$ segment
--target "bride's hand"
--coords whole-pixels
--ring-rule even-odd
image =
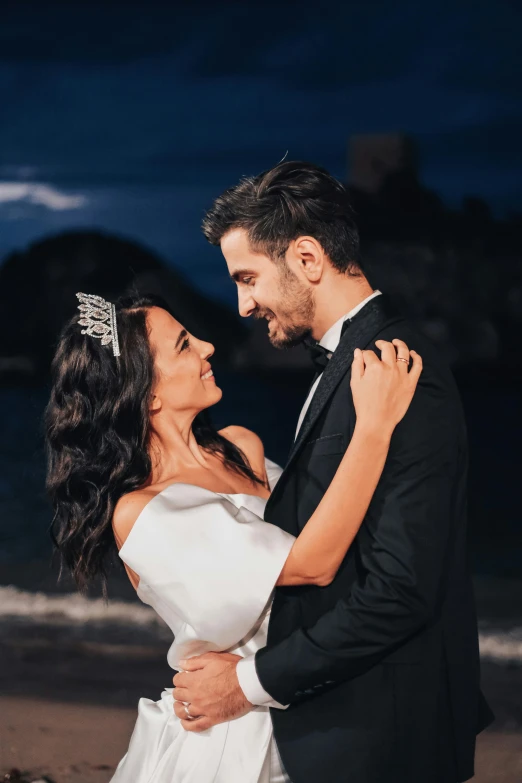
[[[376,341],[376,346],[381,352],[381,359],[371,350],[356,349],[352,367],[351,386],[357,418],[357,425],[366,427],[378,432],[391,435],[395,427],[404,416],[412,400],[422,369],[422,358],[414,351],[410,351],[407,345],[401,340],[396,339],[391,342],[382,340]],[[412,361],[410,370],[410,356]]]

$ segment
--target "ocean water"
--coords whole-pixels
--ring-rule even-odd
[[[502,577],[516,577],[522,574],[522,527],[520,494],[522,410],[517,389],[485,387],[479,384],[467,384],[462,389],[470,446],[470,536],[474,567],[478,574]],[[48,531],[50,511],[44,496],[44,479],[45,467],[42,418],[47,396],[47,389],[0,388],[0,563],[25,562],[50,555]],[[283,465],[292,442],[299,411],[310,381],[307,377],[288,375],[262,377],[217,370],[217,381],[223,390],[223,399],[211,412],[217,428],[232,424],[240,424],[256,431],[262,437],[268,457]]]
[[[43,437],[43,414],[48,394],[46,388],[0,388],[0,563],[21,563],[50,556],[51,548],[48,532],[51,516],[44,492],[45,464]],[[212,411],[212,418],[218,428],[231,424],[240,424],[258,432],[263,438],[267,455],[280,464],[284,464],[293,436],[301,402],[304,398],[308,384],[308,378],[301,379],[288,386],[265,379],[241,376],[216,369],[216,379],[223,392],[223,399]]]
[[[173,638],[170,631],[152,609],[135,601],[111,600],[107,602],[101,598],[85,598],[76,593],[51,595],[40,592],[25,591],[13,586],[0,586],[0,628],[5,639],[12,638],[16,633],[19,638],[24,635],[41,642],[42,637],[50,636],[59,644],[60,634],[65,634],[68,642],[88,641],[94,652],[119,656],[129,655],[129,645],[139,652],[158,647],[166,648]],[[479,624],[479,646],[482,660],[506,666],[522,664],[522,616],[517,618],[481,618]]]
[[[121,600],[133,592],[118,589],[107,605],[99,598],[86,599],[73,592],[57,592],[49,567],[51,548],[48,532],[50,512],[44,496],[44,462],[42,428],[42,415],[47,395],[46,389],[13,388],[0,390],[0,633],[7,639],[21,639],[25,645],[41,644],[43,639],[54,646],[77,640],[103,655],[140,655],[150,649],[167,649],[171,633],[149,608],[134,600]],[[520,468],[519,442],[520,414],[516,392],[468,387],[463,390],[472,454],[470,493],[470,541],[473,566],[478,585],[481,656],[484,660],[507,666],[522,665],[522,592],[521,588],[522,560],[519,484]],[[268,457],[284,464],[308,379],[250,377],[219,371],[216,378],[224,391],[224,397],[213,413],[216,425],[241,424],[257,431],[263,437]]]

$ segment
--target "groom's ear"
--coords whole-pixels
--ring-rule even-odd
[[[289,247],[287,255],[287,261],[292,260],[297,269],[306,277],[309,282],[318,284],[324,272],[325,260],[325,254],[323,249],[319,242],[313,237],[307,236],[301,236],[294,240]]]

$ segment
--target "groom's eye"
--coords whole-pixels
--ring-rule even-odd
[[[253,278],[251,277],[245,277],[247,278],[243,278],[242,282],[247,285],[248,285],[252,282]]]

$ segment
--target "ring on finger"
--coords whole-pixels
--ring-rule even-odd
[[[187,719],[188,720],[195,720],[196,718],[190,714],[190,703],[185,703],[183,704]]]
[[[397,357],[397,362],[404,362],[408,364],[409,364],[409,359],[408,359],[401,357]]]
[[[197,715],[199,716],[195,716],[190,713],[190,708],[191,704],[187,702],[185,704],[184,702],[184,707],[186,714],[186,719],[192,721],[194,721],[199,719],[203,716]]]

